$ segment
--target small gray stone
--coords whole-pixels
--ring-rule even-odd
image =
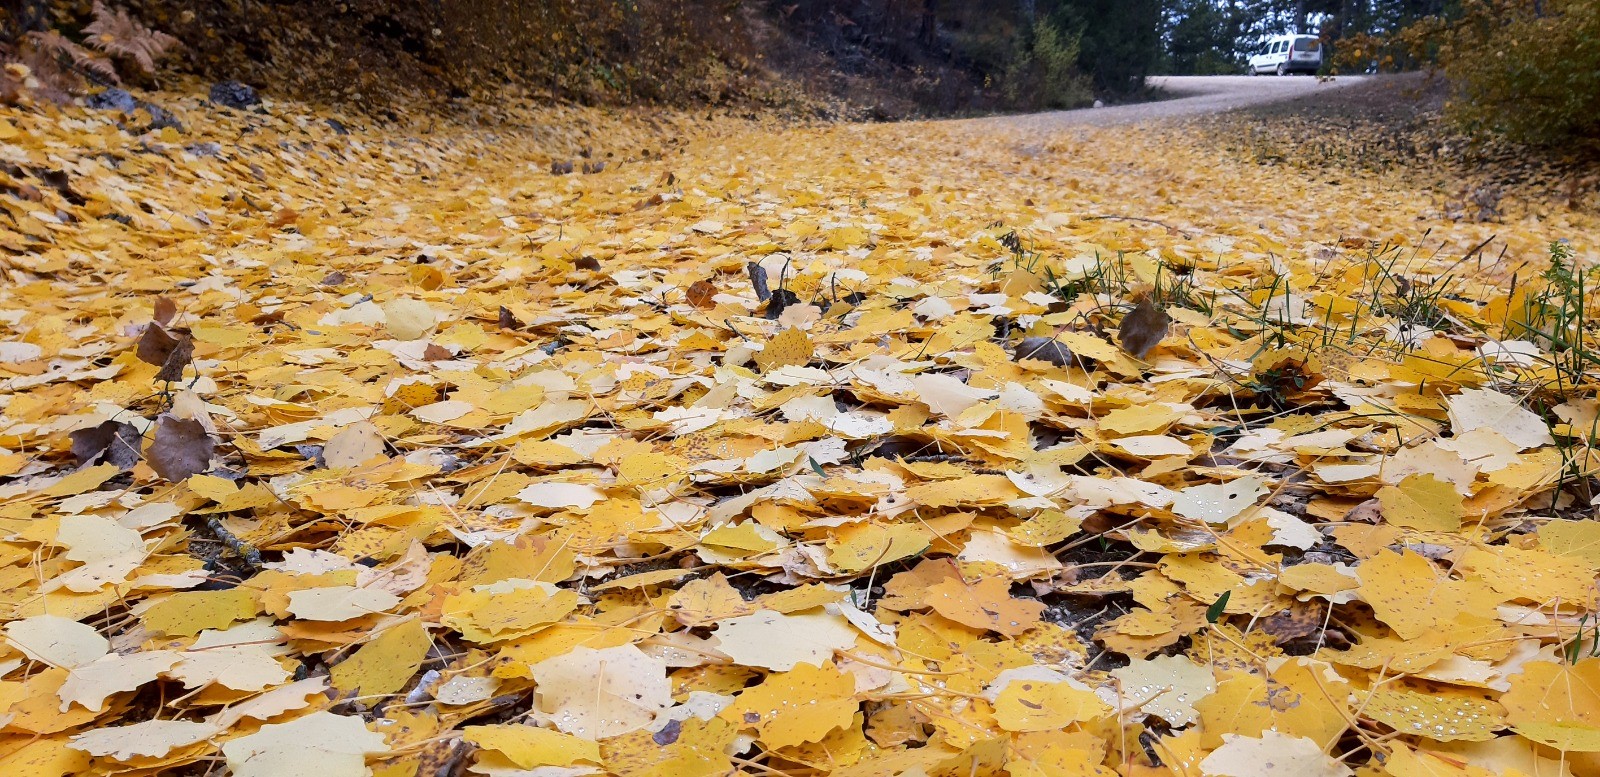
[[[115,110],[130,114],[138,108],[138,102],[127,90],[112,87],[90,95],[85,100],[85,104],[88,108],[98,110]]]
[[[216,83],[212,86],[208,95],[211,102],[223,106],[241,110],[262,102],[253,87],[238,81],[230,80]]]

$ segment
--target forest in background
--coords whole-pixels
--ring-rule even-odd
[[[401,4],[382,0],[128,0],[117,8],[176,40],[165,67],[212,80],[235,80],[288,97],[351,105],[379,115],[398,104],[525,99],[608,105],[636,103],[753,106],[829,116],[882,119],[1067,108],[1148,98],[1147,75],[1238,73],[1250,51],[1266,36],[1289,31],[1319,35],[1329,47],[1326,73],[1437,68],[1454,89],[1453,114],[1461,126],[1536,142],[1567,142],[1600,132],[1600,4],[1578,0],[1008,0],[982,4],[948,0],[443,0]],[[93,69],[94,57],[62,47],[79,39],[91,47],[106,35],[85,35],[95,17],[91,0],[6,0],[0,56],[26,59],[32,36],[59,30],[51,50],[71,69]],[[154,83],[140,66],[135,82]]]

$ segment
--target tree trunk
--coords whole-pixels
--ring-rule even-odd
[[[923,0],[917,39],[923,47],[930,49],[935,45],[937,38],[937,12],[938,0]]]

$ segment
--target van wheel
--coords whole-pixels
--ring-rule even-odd
[[[1276,75],[1280,76],[1284,76],[1288,75],[1288,72],[1286,64],[1279,64],[1276,69]]]

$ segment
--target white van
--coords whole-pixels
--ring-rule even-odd
[[[1284,75],[1296,72],[1315,73],[1322,67],[1323,47],[1318,37],[1307,35],[1278,35],[1267,40],[1259,50],[1248,59],[1247,74],[1254,75],[1269,72]]]

